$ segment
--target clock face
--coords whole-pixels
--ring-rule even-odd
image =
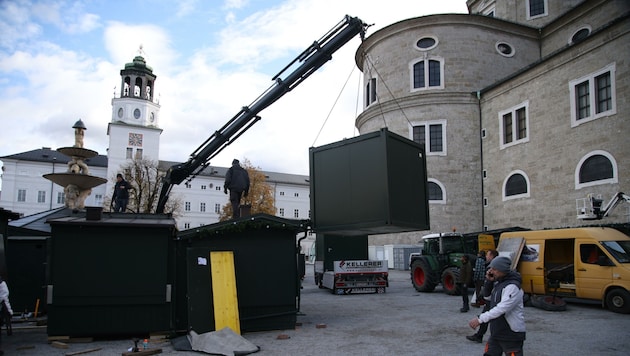
[[[142,145],[143,135],[141,134],[133,133],[129,133],[129,143],[128,141],[129,146],[136,146],[141,147]]]
[[[124,113],[124,112],[123,108],[119,108],[117,114],[119,118],[122,118]]]
[[[139,119],[141,115],[141,113],[140,109],[137,109],[137,107],[134,111],[134,117],[137,119]]]

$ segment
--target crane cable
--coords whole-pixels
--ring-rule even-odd
[[[364,54],[364,58],[365,58],[369,66],[369,68],[374,70],[377,77],[381,79],[380,81],[383,85],[387,91],[409,125],[413,126],[411,122],[405,113],[399,102],[393,94],[387,83],[384,79],[379,73],[371,59],[370,56]],[[377,92],[377,100],[379,111],[385,127],[387,127],[387,123],[383,112],[381,103]]]
[[[368,65],[368,71],[372,70],[376,73],[376,77],[381,79],[380,81],[394,102],[404,118],[410,126],[413,126],[402,107],[400,103],[396,98],[384,79],[379,73],[374,63],[368,55],[363,55]],[[339,99],[351,77],[354,72],[355,66],[353,63],[352,69],[340,91],[327,116],[319,130],[311,146],[314,146],[329,118]],[[385,118],[381,101],[377,92],[376,94],[376,100],[381,119],[383,120],[384,127],[387,128],[387,122]],[[358,117],[358,110],[360,99],[359,93],[360,91],[360,82],[361,78],[359,76],[359,82],[357,90],[357,100],[355,108],[355,118]],[[353,129],[353,135],[354,133],[354,127]]]
[[[334,109],[351,77],[354,71],[355,65],[354,67],[354,63],[352,69],[345,82],[341,89],[330,110],[328,114],[318,132],[311,146],[314,147],[315,143],[319,137],[323,129],[331,115],[333,110]]]

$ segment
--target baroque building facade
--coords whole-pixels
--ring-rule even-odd
[[[156,78],[152,68],[148,66],[143,56],[138,55],[120,71],[121,81],[120,91],[111,99],[112,111],[107,130],[109,141],[107,155],[100,155],[86,160],[93,176],[107,179],[107,183],[93,188],[85,202],[86,206],[104,206],[112,194],[116,176],[130,159],[141,158],[158,162],[160,169],[164,171],[178,162],[159,161],[159,146],[162,130],[159,126],[160,106],[154,95]],[[2,191],[0,195],[0,207],[25,216],[30,216],[46,211],[64,207],[65,199],[63,188],[41,177],[45,174],[65,171],[70,158],[48,147],[1,157],[2,163]],[[223,206],[229,202],[223,191],[223,183],[228,168],[209,166],[192,180],[173,187],[170,195],[180,200],[182,205],[176,221],[178,229],[183,230],[218,222]],[[275,197],[276,215],[287,218],[308,219],[310,207],[308,176],[263,171],[267,182],[272,188]]]
[[[397,22],[370,35],[356,51],[355,59],[364,76],[364,110],[356,119],[356,126],[361,134],[385,128],[426,145],[431,232],[457,231],[472,232],[518,226],[533,229],[586,225],[595,223],[577,219],[581,202],[590,194],[607,202],[618,192],[630,189],[630,144],[627,139],[630,132],[630,116],[627,98],[630,93],[630,2],[615,0],[558,1],[536,0],[509,1],[468,0],[469,14],[449,14],[418,17]],[[600,223],[627,223],[630,217],[628,204],[621,205]],[[399,243],[417,242],[418,232],[393,239]]]

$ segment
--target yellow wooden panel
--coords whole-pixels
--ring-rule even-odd
[[[241,335],[238,307],[234,263],[233,251],[219,251],[210,253],[213,298],[215,326],[215,330],[220,330],[225,327],[229,327],[237,334]]]

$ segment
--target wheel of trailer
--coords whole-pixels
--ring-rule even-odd
[[[418,260],[413,261],[411,267],[411,277],[412,283],[415,289],[420,292],[430,292],[434,290],[436,285],[433,278],[432,279],[433,272],[427,262],[421,259],[416,259]]]
[[[533,296],[531,300],[532,301],[532,305],[541,309],[549,311],[566,311],[566,301],[560,297],[556,296],[542,295],[544,296]]]
[[[606,294],[606,305],[608,309],[614,312],[626,314],[630,313],[630,294],[627,290],[621,289],[613,289]]]
[[[453,267],[448,267],[442,274],[441,279],[443,288],[446,293],[450,295],[460,295],[459,291],[457,287],[457,283],[460,274],[458,269]]]
[[[386,292],[386,288],[384,287],[377,287],[376,289],[376,293],[378,294],[382,294]]]

